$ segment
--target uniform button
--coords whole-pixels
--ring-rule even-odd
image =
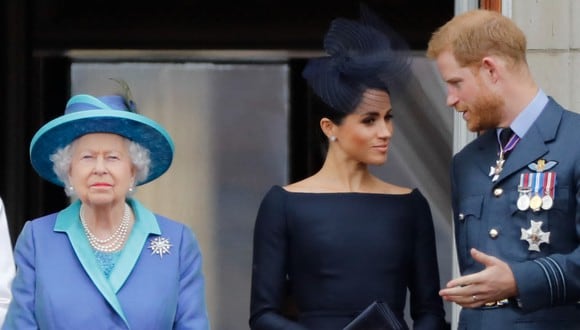
[[[459,220],[463,221],[465,219],[465,215],[463,213],[459,213],[458,216]]]
[[[493,193],[495,197],[498,197],[502,195],[503,193],[503,189],[501,188],[497,188],[495,189],[494,189]]]
[[[493,228],[489,231],[489,236],[493,239],[494,239],[499,235],[499,231],[497,229]]]

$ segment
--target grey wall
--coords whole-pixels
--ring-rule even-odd
[[[174,162],[169,172],[159,179],[140,188],[136,196],[154,211],[185,223],[193,229],[200,243],[204,259],[204,271],[207,282],[207,301],[213,329],[221,330],[248,329],[252,236],[253,225],[260,200],[271,184],[285,184],[288,177],[288,68],[285,64],[135,63],[75,63],[72,68],[72,93],[110,94],[114,85],[108,78],[122,78],[128,82],[140,111],[163,125],[175,139],[176,149]],[[406,186],[419,188],[430,202],[435,221],[442,286],[451,278],[452,250],[448,173],[452,142],[452,112],[444,106],[444,91],[430,62],[419,56],[413,64],[414,76],[403,89],[393,89],[395,133],[387,164],[372,170],[383,179]],[[446,305],[448,321],[451,311]]]
[[[452,276],[453,252],[452,214],[450,197],[449,166],[452,155],[453,135],[453,111],[445,105],[445,89],[433,63],[422,56],[416,56],[413,62],[413,76],[402,86],[397,86],[391,90],[394,120],[394,133],[386,165],[372,169],[378,175],[385,180],[405,186],[419,189],[429,201],[435,226],[441,287],[445,286]],[[445,302],[446,320],[451,321],[451,305]]]
[[[287,182],[287,69],[285,65],[264,64],[259,65],[136,63],[106,64],[81,64],[72,65],[72,93],[111,94],[113,84],[108,78],[123,78],[128,82],[141,113],[159,122],[169,131],[175,142],[175,157],[171,169],[159,179],[139,188],[136,197],[154,211],[185,223],[193,229],[200,243],[204,260],[203,266],[206,278],[208,310],[211,318],[212,329],[248,329],[252,231],[258,205],[265,191],[273,184]]]

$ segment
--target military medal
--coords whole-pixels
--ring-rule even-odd
[[[530,199],[530,203],[529,207],[535,212],[539,211],[541,209],[542,203],[542,198],[537,194],[536,194]]]
[[[520,183],[518,187],[519,196],[517,202],[517,208],[521,211],[526,211],[530,206],[530,196],[531,190],[529,177],[529,173],[522,173],[520,176]]]
[[[496,165],[490,167],[490,171],[489,176],[492,177],[492,182],[496,182],[498,180],[503,168],[505,161],[505,154],[515,148],[516,144],[519,142],[520,138],[514,133],[504,147],[498,139],[499,149],[500,147],[499,156],[496,161]]]
[[[530,206],[530,201],[529,194],[522,192],[522,194],[521,192],[517,201],[517,206],[520,211],[524,211],[528,209]]]
[[[530,181],[532,186],[533,195],[530,200],[530,208],[535,212],[541,210],[542,202],[541,189],[543,185],[543,173],[530,173]]]
[[[554,203],[554,199],[556,179],[556,172],[547,172],[559,163],[555,161],[547,161],[544,159],[539,159],[534,163],[530,163],[527,167],[536,173],[522,173],[520,176],[520,181],[518,188],[519,196],[517,202],[517,206],[520,211],[526,211],[528,208],[535,212],[542,210],[548,210],[552,208]]]
[[[550,244],[550,232],[543,232],[541,228],[543,221],[536,221],[530,220],[530,227],[527,229],[521,228],[521,235],[520,239],[528,242],[529,244],[528,251],[535,251],[540,252],[540,244],[545,243]]]
[[[553,204],[553,200],[550,195],[544,195],[542,198],[542,203],[541,208],[544,210],[548,210],[552,208]]]
[[[553,205],[554,188],[553,188],[555,184],[556,172],[547,172],[546,174],[545,172],[544,189],[544,195],[542,198],[542,209],[547,210],[551,209]]]
[[[489,176],[492,176],[492,182],[496,182],[499,177],[503,168],[503,165],[505,161],[503,158],[503,154],[500,153],[500,157],[497,161],[496,159],[496,166],[491,166]]]

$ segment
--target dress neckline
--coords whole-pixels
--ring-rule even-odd
[[[292,191],[286,190],[283,186],[279,185],[275,185],[273,186],[288,194],[301,195],[317,195],[324,196],[322,195],[342,196],[346,196],[350,195],[357,196],[409,196],[415,193],[418,188],[413,188],[407,193],[397,194],[393,193],[389,194],[390,193],[366,192],[318,192],[296,191]]]

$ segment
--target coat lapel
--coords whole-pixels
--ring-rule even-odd
[[[506,161],[502,172],[499,177],[498,182],[518,171],[522,168],[546,154],[548,150],[543,138],[539,133],[536,127],[532,126],[523,139],[519,141],[516,147]]]
[[[129,327],[127,320],[124,314],[120,303],[109,282],[104,275],[97,262],[95,256],[82,227],[79,216],[81,202],[77,200],[58,214],[55,225],[54,230],[58,232],[65,232],[68,236],[74,251],[83,268],[93,283],[106,300]]]
[[[498,149],[497,139],[495,134],[495,130],[489,130],[481,135],[476,141],[477,144],[476,147],[479,152],[473,154],[474,161],[480,169],[484,174],[485,176],[489,176],[490,168],[496,165],[495,162],[498,158],[499,148]]]
[[[150,211],[145,208],[137,201],[132,199],[127,201],[134,212],[136,221],[126,244],[108,280],[98,265],[93,251],[87,239],[81,224],[79,216],[81,202],[77,200],[68,207],[60,212],[57,217],[54,230],[58,232],[65,232],[69,238],[74,251],[85,272],[99,291],[116,312],[123,320],[129,326],[121,305],[117,297],[117,294],[133,270],[145,245],[147,239],[150,234],[161,234],[155,215]]]
[[[551,97],[550,100],[540,115],[525,135],[519,142],[506,161],[502,172],[497,182],[500,182],[514,173],[545,155],[549,150],[546,143],[554,139],[563,114],[563,108],[557,104]]]
[[[119,291],[133,270],[137,262],[145,247],[146,241],[150,234],[161,234],[155,215],[136,200],[132,199],[127,200],[135,215],[135,221],[129,238],[118,261],[109,278],[110,284],[115,294]]]

